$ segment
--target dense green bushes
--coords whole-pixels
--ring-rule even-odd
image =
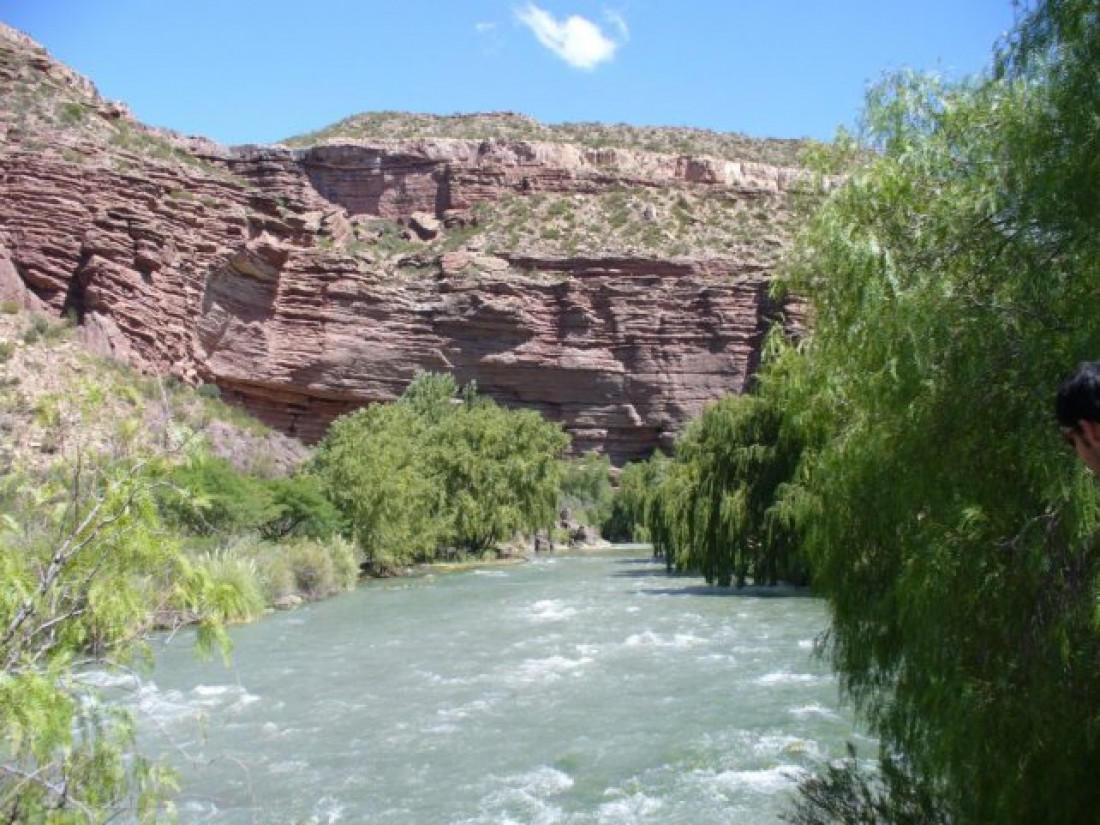
[[[610,478],[611,472],[609,459],[593,451],[566,461],[560,487],[559,508],[567,512],[580,523],[607,530],[612,514],[613,491]]]
[[[241,472],[225,459],[203,452],[191,460],[173,467],[168,473],[158,495],[161,512],[169,523],[179,529],[195,535],[224,537],[254,531],[271,540],[296,535],[324,538],[340,531],[343,525],[340,514],[326,497],[317,479],[305,473],[274,479],[261,478]]]
[[[382,569],[433,559],[442,547],[465,552],[482,552],[520,532],[549,526],[554,518],[562,469],[560,455],[569,442],[561,430],[530,411],[508,411],[466,389],[462,394],[451,376],[421,374],[396,404],[364,408],[335,421],[318,450],[312,466],[330,498],[348,519],[356,541],[371,563]]]

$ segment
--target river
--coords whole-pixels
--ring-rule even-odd
[[[670,578],[640,550],[545,558],[528,563],[463,573],[364,583],[353,593],[234,629],[232,663],[196,661],[185,633],[161,645],[153,674],[129,694],[139,716],[142,748],[178,768],[184,789],[176,802],[182,824],[363,823],[367,825],[526,825],[775,823],[801,773],[843,752],[845,739],[861,739],[839,702],[835,680],[812,654],[813,640],[826,624],[821,601],[793,593],[711,591],[694,579]]]

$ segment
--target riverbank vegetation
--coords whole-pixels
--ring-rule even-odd
[[[623,518],[641,523],[675,560],[719,581],[757,573],[743,562],[778,535],[788,540],[832,610],[826,648],[846,692],[881,743],[881,769],[868,775],[854,757],[807,783],[790,820],[799,823],[1078,823],[1100,819],[1100,728],[1095,708],[1100,707],[1100,491],[1059,436],[1051,411],[1056,387],[1078,362],[1100,357],[1100,165],[1100,22],[1094,2],[1048,0],[1024,9],[1017,29],[998,50],[993,75],[955,84],[908,73],[889,78],[871,93],[861,133],[840,139],[833,154],[848,177],[811,220],[795,248],[783,286],[808,301],[812,335],[797,345],[775,346],[752,399],[721,403],[692,428],[674,456],[623,473]],[[743,546],[710,568],[710,537],[715,525]],[[747,481],[718,468],[755,468]]]
[[[561,459],[569,440],[559,426],[530,411],[510,411],[477,394],[473,387],[460,388],[450,375],[420,374],[395,404],[365,408],[336,420],[318,448],[312,466],[321,485],[351,526],[351,532],[370,566],[380,571],[462,554],[482,554],[518,534],[551,529],[557,514],[564,467]]]
[[[0,491],[0,654],[6,663],[0,681],[0,819],[31,823],[99,822],[123,814],[154,822],[173,783],[170,774],[143,760],[135,749],[133,718],[101,700],[102,671],[142,670],[150,659],[146,640],[152,630],[193,626],[202,650],[227,649],[226,625],[354,587],[364,558],[378,566],[440,557],[442,547],[478,554],[521,531],[550,526],[556,516],[561,480],[571,474],[562,458],[567,436],[531,412],[508,412],[444,376],[420,376],[398,403],[360,411],[339,423],[311,461],[306,451],[221,403],[210,387],[197,392],[170,380],[151,379],[84,354],[71,339],[74,327],[9,308],[0,319],[4,342],[0,427],[6,435]]]
[[[781,488],[791,481],[801,453],[801,439],[785,422],[781,409],[762,394],[727,398],[707,408],[678,441],[672,459],[657,453],[646,462],[624,467],[607,528],[616,537],[650,541],[657,553],[664,556],[670,569],[702,575],[709,584],[720,586],[787,583],[805,585],[809,577],[806,562],[799,552],[794,527],[778,494]]]

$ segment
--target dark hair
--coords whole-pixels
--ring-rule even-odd
[[[1076,428],[1079,421],[1084,420],[1100,422],[1100,361],[1082,363],[1074,374],[1065,381],[1058,390],[1055,402],[1055,411],[1059,424],[1064,427]]]

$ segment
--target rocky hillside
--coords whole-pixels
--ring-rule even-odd
[[[226,147],[145,127],[22,34],[0,26],[0,298],[58,316],[74,313],[84,342],[148,372],[208,384],[280,430],[311,441],[320,437],[333,417],[363,404],[395,398],[419,370],[449,371],[505,404],[532,407],[565,424],[578,449],[600,448],[618,463],[670,443],[686,421],[713,398],[741,390],[757,366],[762,337],[773,324],[798,322],[766,295],[769,278],[802,208],[817,197],[810,178],[794,165],[798,144],[691,131],[581,125],[548,127],[512,114],[456,117],[361,115],[316,135],[269,147]]]
[[[74,466],[82,455],[118,456],[148,450],[170,455],[188,445],[205,444],[213,455],[226,459],[240,471],[259,478],[288,476],[308,458],[309,451],[299,442],[270,429],[241,412],[225,405],[206,387],[195,392],[170,377],[143,376],[121,364],[91,355],[76,340],[76,332],[70,319],[52,321],[41,315],[23,312],[9,302],[0,303],[0,477],[28,474],[39,478],[62,458]]]

